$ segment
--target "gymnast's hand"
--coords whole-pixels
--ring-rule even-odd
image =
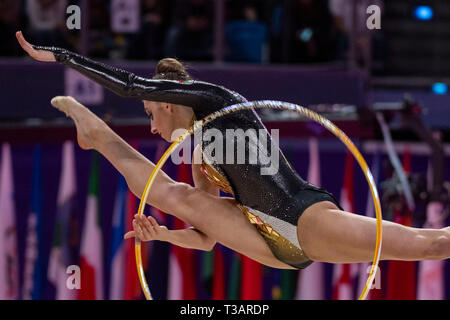
[[[164,226],[160,226],[155,219],[151,216],[146,217],[144,216],[140,216],[136,214],[133,220],[133,231],[129,231],[124,235],[124,239],[128,239],[134,237],[138,237],[142,241],[150,241],[154,240],[167,241],[168,237],[169,230]]]
[[[25,39],[21,31],[17,31],[19,32],[16,32],[16,37],[18,41],[21,46],[30,56],[36,60],[40,61],[51,62],[55,62],[56,60],[53,53],[51,51],[43,50],[38,50],[34,49],[32,45],[28,42]]]

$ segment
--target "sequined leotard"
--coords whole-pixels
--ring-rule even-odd
[[[306,208],[315,203],[322,201],[331,201],[340,206],[332,194],[303,180],[290,165],[279,148],[275,148],[279,154],[278,172],[268,175],[261,175],[261,163],[251,164],[248,160],[257,149],[246,146],[245,160],[244,164],[211,163],[211,166],[203,163],[202,170],[210,180],[226,192],[233,194],[242,211],[261,234],[277,259],[296,268],[304,268],[312,263],[300,246],[297,235],[297,221]],[[153,101],[172,103],[191,107],[199,120],[210,114],[227,106],[247,101],[242,96],[221,86],[201,81],[179,81],[147,79],[117,68],[93,61],[87,58],[60,48],[48,47],[36,47],[34,48],[52,51],[57,61],[81,73],[121,96]],[[248,129],[263,130],[269,144],[273,143],[270,136],[256,112],[247,110],[227,115],[212,122],[202,129],[206,130],[213,127],[223,133],[227,129]],[[203,140],[203,149],[208,143]],[[249,144],[256,142],[249,138]]]

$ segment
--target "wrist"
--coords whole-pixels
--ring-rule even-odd
[[[56,61],[62,63],[69,59],[70,53],[68,50],[62,48],[56,47],[52,47],[40,46],[32,45],[32,47],[36,50],[41,50],[48,51],[52,53]]]
[[[161,232],[161,233],[156,240],[168,242],[171,242],[172,238],[172,231],[167,229],[163,232]]]

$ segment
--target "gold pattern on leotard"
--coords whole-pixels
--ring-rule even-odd
[[[224,177],[211,166],[204,162],[202,162],[200,169],[211,183],[218,187],[218,188],[224,192],[229,194],[233,194],[232,188],[231,187],[225,177]]]
[[[297,265],[310,262],[310,259],[305,255],[304,251],[297,247],[271,227],[271,225],[265,223],[257,216],[251,212],[248,207],[238,204],[237,206],[247,218],[251,224],[255,226],[258,231],[263,237],[274,255],[283,262]],[[211,166],[204,162],[203,162],[200,168],[210,182],[215,185],[221,190],[229,194],[233,194],[232,188],[226,179],[216,170]]]

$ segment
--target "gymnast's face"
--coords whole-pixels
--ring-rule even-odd
[[[178,137],[173,135],[174,131],[181,128],[188,129],[192,118],[193,112],[191,108],[179,105],[161,102],[148,101],[144,100],[143,102],[145,111],[150,118],[151,130],[152,134],[158,134],[165,140],[172,143]]]

